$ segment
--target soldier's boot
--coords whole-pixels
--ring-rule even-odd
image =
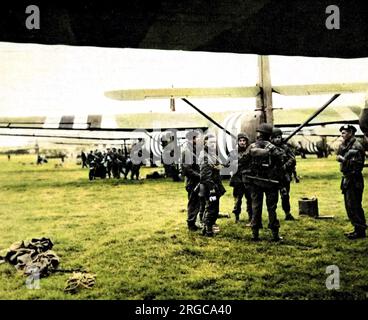
[[[199,228],[194,224],[188,224],[188,230],[191,231],[197,231]]]
[[[290,221],[294,221],[295,219],[291,213],[286,213],[285,216],[285,220]]]
[[[252,236],[251,240],[254,241],[260,241],[259,234],[259,229],[252,229]]]
[[[202,235],[208,237],[213,237],[214,235],[212,224],[211,226],[209,225],[205,225],[203,229],[202,230]]]
[[[278,229],[274,229],[273,231],[272,229],[272,236],[273,236],[271,241],[276,242],[277,242],[283,239],[283,238],[279,236],[279,231]]]
[[[348,239],[353,240],[361,238],[365,238],[366,236],[366,231],[363,229],[354,229],[356,230],[352,233],[346,235]]]
[[[350,232],[345,232],[344,235],[347,236],[354,234],[356,231],[355,230]]]

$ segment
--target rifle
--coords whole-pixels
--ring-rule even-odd
[[[249,179],[251,180],[255,180],[259,181],[266,182],[279,185],[279,181],[270,179],[262,178],[254,176],[247,175],[243,175],[244,177]]]

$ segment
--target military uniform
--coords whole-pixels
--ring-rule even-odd
[[[200,170],[198,162],[196,156],[196,148],[194,144],[189,143],[185,149],[182,153],[182,158],[181,165],[182,173],[185,177],[185,187],[188,194],[187,215],[187,225],[190,230],[198,230],[195,224],[200,207],[199,189],[200,177]]]
[[[285,213],[285,220],[294,220],[294,218],[291,214],[290,197],[290,185],[292,178],[293,172],[295,172],[296,162],[295,155],[292,150],[287,144],[282,142],[282,131],[278,128],[274,128],[273,132],[273,136],[274,140],[271,140],[282,155],[282,163],[284,175],[280,177],[280,192],[282,208]],[[279,143],[276,143],[275,137],[280,137]]]
[[[203,221],[204,225],[203,234],[206,236],[213,236],[213,225],[215,224],[219,214],[219,208],[220,198],[226,191],[221,181],[220,170],[221,165],[219,160],[217,156],[211,153],[206,148],[202,150],[199,156],[200,172],[200,194],[205,200],[205,208]]]
[[[237,149],[230,152],[228,162],[231,167],[234,171],[230,179],[230,185],[233,189],[234,207],[232,212],[234,213],[236,222],[239,221],[239,216],[241,212],[242,199],[245,197],[247,206],[248,219],[251,221],[252,215],[252,208],[251,193],[250,186],[243,183],[242,178],[242,171],[246,169],[246,156],[245,158],[246,151],[246,147],[242,149],[238,144]],[[248,142],[248,137],[244,134],[238,134],[238,142],[240,138],[245,138]]]
[[[249,169],[243,170],[243,176],[244,182],[249,183],[251,187],[252,206],[253,212],[251,223],[253,234],[252,240],[259,241],[259,229],[263,228],[262,221],[262,215],[263,197],[266,196],[266,203],[268,212],[269,220],[268,226],[271,230],[273,234],[273,239],[276,241],[280,240],[279,233],[280,224],[276,212],[278,200],[279,186],[279,181],[283,174],[282,167],[283,153],[265,138],[271,136],[272,132],[272,126],[267,124],[262,124],[257,131],[265,135],[259,137],[254,143],[249,146],[246,152],[247,161]]]
[[[344,201],[347,214],[355,230],[347,236],[353,239],[363,237],[365,237],[365,231],[367,227],[363,208],[362,207],[362,197],[364,186],[364,181],[362,173],[365,157],[365,152],[361,144],[353,137],[348,141],[344,141],[340,146],[338,150],[338,161],[340,161],[340,170],[343,175],[341,183],[341,189],[344,196]]]
[[[81,153],[82,167],[83,168],[88,167],[87,164],[87,158],[86,154],[82,151]]]

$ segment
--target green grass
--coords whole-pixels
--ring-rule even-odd
[[[215,238],[204,238],[199,233],[189,233],[186,228],[186,195],[183,184],[165,180],[135,182],[120,180],[98,180],[91,182],[87,180],[87,169],[83,170],[72,161],[66,162],[62,168],[55,168],[56,159],[42,166],[35,166],[34,156],[13,156],[10,162],[2,155],[0,162],[0,249],[6,249],[15,241],[37,237],[50,237],[54,243],[54,250],[61,258],[60,268],[69,269],[81,267],[97,275],[95,288],[72,295],[63,292],[68,274],[56,273],[42,279],[40,290],[28,290],[25,285],[26,278],[8,264],[0,264],[0,299],[259,299],[365,299],[368,292],[368,240],[350,241],[344,238],[343,233],[352,229],[344,210],[342,196],[339,189],[340,177],[337,164],[332,158],[325,160],[311,158],[298,161],[298,172],[302,177],[301,183],[292,185],[292,207],[294,215],[298,216],[298,198],[318,196],[320,214],[335,214],[334,220],[319,220],[303,217],[294,222],[283,220],[284,214],[278,209],[281,225],[281,235],[285,237],[282,243],[271,243],[269,230],[261,229],[261,243],[251,243],[251,230],[245,227],[245,223],[235,224],[232,219],[218,219],[221,231]],[[327,276],[325,268],[329,265],[337,265],[340,269],[340,290],[327,290],[325,284]],[[228,191],[221,201],[221,212],[230,212],[232,208],[232,193],[227,181],[223,181]],[[363,207],[368,208],[368,198],[365,191]],[[143,168],[142,176],[154,169]],[[267,218],[264,210],[264,225],[267,226]],[[364,179],[368,186],[367,172]]]

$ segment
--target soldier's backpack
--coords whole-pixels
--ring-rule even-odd
[[[40,277],[44,277],[55,271],[59,264],[59,257],[52,250],[53,244],[49,238],[41,238],[39,239],[33,239],[30,241],[20,241],[12,244],[4,257],[0,257],[0,262],[8,262],[16,267],[16,269],[23,271],[24,275],[28,275],[37,272]]]

